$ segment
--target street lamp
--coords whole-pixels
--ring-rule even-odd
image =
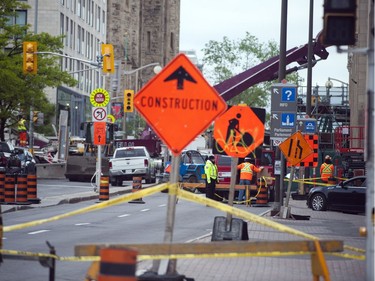
[[[152,63],[145,65],[135,69],[130,70],[126,70],[122,73],[125,75],[126,75],[136,74],[135,83],[135,92],[139,91],[138,90],[138,75],[139,71],[149,67],[154,67],[153,70],[154,73],[157,74],[162,70],[160,63]],[[123,112],[123,118],[122,129],[124,133],[125,138],[126,136],[126,119],[125,112]]]
[[[335,78],[329,77],[328,78],[328,79],[325,84],[325,85],[327,89],[328,95],[329,93],[329,88],[330,90],[333,86],[333,84],[332,80],[335,81],[342,83],[341,87],[342,89],[342,105],[347,105],[347,100],[345,103],[345,92],[344,85],[345,85],[347,89],[349,85],[348,83]]]

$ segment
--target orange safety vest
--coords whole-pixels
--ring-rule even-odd
[[[333,164],[322,163],[320,170],[321,178],[322,180],[327,182],[329,178],[333,176],[334,167]]]
[[[237,168],[240,169],[240,179],[245,180],[252,180],[254,172],[260,172],[261,170],[251,163],[245,162],[238,165]]]

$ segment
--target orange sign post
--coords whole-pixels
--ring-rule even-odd
[[[164,142],[174,155],[178,155],[197,135],[205,130],[214,120],[218,116],[226,110],[227,106],[225,102],[219,95],[214,88],[210,86],[201,73],[189,59],[183,54],[179,54],[134,97],[134,104],[136,108],[143,116],[156,133]]]
[[[264,124],[258,117],[250,107],[244,104],[242,105],[233,106],[216,120],[213,135],[216,141],[217,151],[224,152],[229,156],[241,158],[245,157],[255,150],[258,146],[262,144],[264,139]]]

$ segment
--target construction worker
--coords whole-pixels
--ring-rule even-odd
[[[219,201],[217,200],[219,199],[215,194],[216,183],[218,179],[218,171],[217,167],[215,163],[215,157],[211,154],[206,161],[205,167],[204,168],[206,176],[206,197],[215,200]]]
[[[257,173],[262,171],[264,167],[259,167],[259,168],[254,165],[254,159],[252,159],[248,157],[244,158],[244,162],[238,165],[236,169],[240,169],[240,185],[250,185],[253,178],[254,173]],[[241,189],[239,192],[238,200],[240,204],[244,199],[244,194],[245,190]]]
[[[328,155],[326,155],[325,157],[324,164],[323,162],[320,168],[321,181],[328,183],[329,179],[333,177],[334,170],[334,166],[332,163],[331,157]]]
[[[21,147],[25,147],[27,143],[27,130],[26,121],[24,117],[25,116],[21,116],[20,120],[18,122],[18,127],[17,127],[19,135],[19,144]]]

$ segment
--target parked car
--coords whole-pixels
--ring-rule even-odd
[[[0,152],[3,152],[3,155],[7,158],[9,158],[11,154],[14,149],[13,145],[10,143],[5,141],[1,141],[0,144]]]
[[[346,212],[355,213],[365,213],[366,193],[366,176],[358,176],[339,183],[339,184],[331,186],[325,186],[313,187],[310,191],[308,195],[307,202],[308,207],[316,211],[335,210]]]

